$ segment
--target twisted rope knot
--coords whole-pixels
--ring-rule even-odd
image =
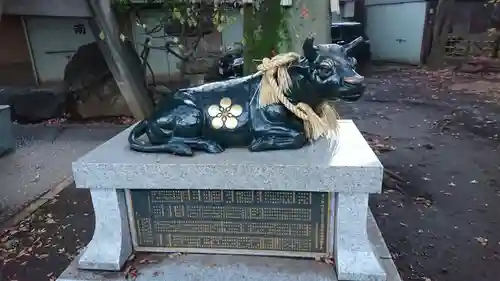
[[[292,52],[281,54],[275,56],[271,59],[266,57],[262,61],[262,63],[257,66],[257,70],[261,72],[266,72],[270,70],[274,72],[280,67],[287,65],[299,59],[300,55],[296,53]]]
[[[286,97],[290,90],[292,85],[292,81],[288,73],[287,69],[290,64],[300,58],[299,54],[291,52],[290,53],[280,54],[270,59],[265,57],[257,67],[257,69],[263,76],[260,87],[259,105],[262,107],[271,104],[280,103],[297,117],[303,121],[307,139],[315,140],[323,136],[332,137],[332,132],[337,132],[337,124],[338,114],[333,108],[326,103],[321,104],[318,109],[320,116],[307,104],[299,102],[296,106]]]

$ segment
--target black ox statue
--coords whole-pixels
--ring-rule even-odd
[[[362,86],[363,78],[354,69],[355,62],[346,55],[330,53],[338,51],[335,46],[318,47],[314,42],[314,38],[307,38],[303,45],[303,56],[293,53],[281,54],[270,59],[264,59],[256,74],[179,90],[161,101],[153,116],[138,123],[131,131],[129,137],[130,148],[134,151],[156,153],[169,153],[182,156],[192,156],[196,150],[219,154],[229,147],[247,147],[251,152],[301,148],[309,142],[323,136],[330,138],[336,133],[338,116],[329,101],[345,96],[354,101],[353,89],[357,86]],[[145,134],[148,140],[140,139]]]

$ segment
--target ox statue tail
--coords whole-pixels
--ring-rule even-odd
[[[148,129],[148,120],[143,120],[137,124],[132,130],[129,135],[128,139],[131,149],[139,152],[150,153],[176,153],[177,151],[171,144],[165,143],[167,144],[154,145],[138,139],[143,135],[146,134]]]

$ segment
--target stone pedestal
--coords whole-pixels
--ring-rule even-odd
[[[321,140],[299,150],[252,153],[245,149],[230,149],[218,155],[198,153],[193,157],[180,157],[167,154],[144,154],[129,150],[127,139],[130,129],[126,130],[73,163],[74,178],[77,188],[90,188],[96,216],[96,226],[93,238],[77,261],[79,269],[119,271],[134,249],[136,231],[130,223],[133,212],[125,195],[132,189],[159,190],[189,190],[193,189],[212,190],[230,190],[314,192],[326,192],[334,198],[331,203],[327,254],[335,258],[338,280],[370,280],[387,281],[386,271],[382,266],[368,235],[368,195],[381,192],[383,167],[352,121],[341,120],[337,151],[332,150],[333,146],[327,140]],[[294,267],[293,262],[285,262],[289,266],[286,280],[336,280],[331,268],[331,275],[317,276],[321,272],[314,272],[291,275]],[[246,266],[264,257],[248,257],[242,266]],[[60,280],[76,280],[62,276]],[[173,264],[163,265],[174,270]],[[260,278],[257,280],[276,280],[271,278]],[[304,269],[310,261],[303,261]],[[109,280],[105,279],[81,279],[77,280]],[[202,280],[194,278],[181,280]],[[76,270],[73,263],[72,274]],[[226,269],[233,266],[225,265]]]
[[[0,105],[0,156],[6,153],[15,149],[15,143],[16,145],[15,139],[13,134],[11,116],[10,107],[7,105]]]

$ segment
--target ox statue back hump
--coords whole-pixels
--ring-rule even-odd
[[[312,140],[325,135],[329,136],[336,130],[337,113],[328,105],[328,101],[335,99],[343,82],[351,77],[341,77],[335,68],[335,62],[315,46],[313,38],[307,38],[303,45],[304,56],[295,55],[286,67],[267,69],[252,75],[180,90],[162,100],[154,114],[149,118],[138,123],[132,130],[129,136],[130,148],[139,152],[168,153],[184,156],[192,156],[196,150],[219,154],[229,147],[246,147],[253,152],[284,149],[299,149]],[[269,96],[271,91],[278,96]],[[148,140],[140,139],[145,134]],[[273,65],[274,59],[267,63]]]

